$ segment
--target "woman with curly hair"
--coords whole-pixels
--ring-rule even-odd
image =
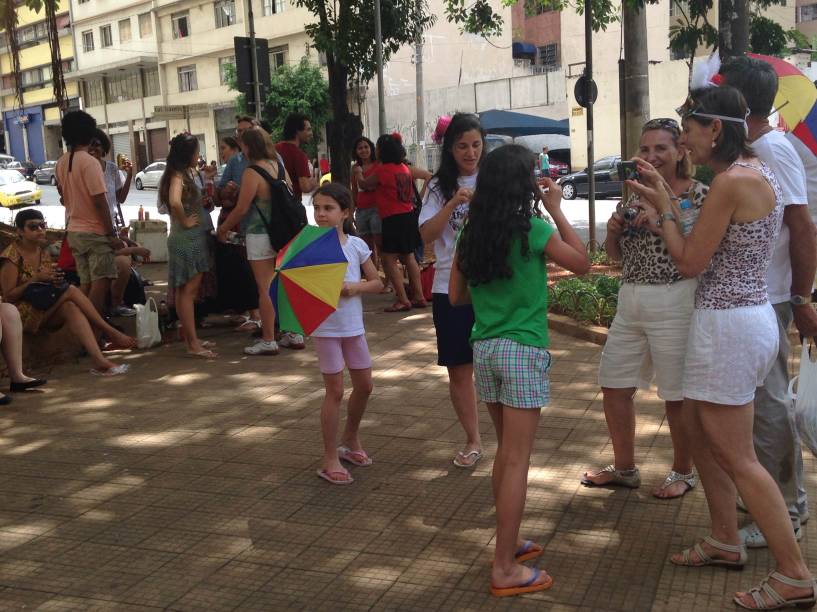
[[[379,268],[379,251],[382,246],[382,235],[381,220],[377,210],[376,193],[374,189],[366,189],[361,186],[361,181],[371,176],[377,163],[374,143],[364,136],[360,136],[355,142],[352,149],[354,164],[352,172],[352,191],[354,202],[354,219],[357,232],[374,254],[373,260]]]
[[[505,145],[488,154],[482,163],[467,217],[453,260],[448,295],[453,305],[473,303],[475,322],[470,340],[473,344],[477,394],[486,403],[496,431],[498,444],[492,476],[497,526],[496,546],[491,577],[491,592],[496,596],[506,596],[548,589],[553,579],[540,569],[525,567],[521,562],[541,556],[544,549],[533,542],[520,539],[519,529],[526,498],[528,466],[541,408],[550,400],[548,373],[551,365],[547,321],[547,259],[577,274],[585,274],[591,266],[583,244],[560,208],[561,190],[551,179],[543,179],[547,189],[543,194],[534,177],[534,155],[521,145]],[[543,219],[536,203],[540,199],[556,227]]]

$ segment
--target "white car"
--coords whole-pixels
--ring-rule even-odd
[[[40,203],[42,192],[39,186],[32,182],[26,180],[20,172],[16,170],[6,170],[4,169],[0,171],[0,206],[7,208],[15,208],[29,206]]]
[[[158,187],[160,181],[166,166],[166,162],[154,162],[141,171],[136,174],[134,180],[134,184],[137,190],[141,190],[146,187]]]

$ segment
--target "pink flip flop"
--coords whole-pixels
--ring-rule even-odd
[[[364,450],[358,451],[353,451],[349,448],[345,446],[341,446],[337,449],[339,458],[360,467],[366,467],[372,465],[372,460]]]
[[[323,469],[317,471],[317,476],[335,485],[348,485],[353,484],[354,480],[348,471],[334,471],[328,472]]]

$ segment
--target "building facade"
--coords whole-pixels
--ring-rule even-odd
[[[60,135],[60,111],[54,98],[51,75],[52,63],[44,12],[35,13],[22,4],[16,8],[18,20],[16,35],[20,50],[19,54],[20,76],[22,88],[22,105],[16,94],[14,70],[7,32],[0,33],[0,73],[2,77],[2,87],[0,91],[0,107],[2,111],[3,144],[6,152],[21,161],[28,160],[36,164],[55,159],[62,153]],[[57,24],[62,65],[66,80],[75,68],[74,49],[71,36],[69,4],[68,0],[61,0],[57,12]],[[78,92],[75,84],[67,83],[67,95],[69,106],[78,106]]]

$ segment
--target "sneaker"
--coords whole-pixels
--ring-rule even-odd
[[[277,355],[279,352],[278,344],[274,341],[267,342],[262,339],[250,346],[244,349],[244,353],[248,355]]]
[[[743,544],[748,548],[764,548],[768,546],[767,542],[765,537],[759,529],[755,522],[749,524],[745,527],[739,530],[739,536]],[[802,539],[802,527],[797,527],[794,531],[795,537],[798,542]]]
[[[288,348],[294,350],[300,350],[305,348],[304,337],[300,334],[289,332],[283,332],[278,342],[281,347]]]
[[[134,317],[136,314],[136,310],[132,308],[127,307],[123,305],[115,307],[111,310],[111,316],[116,317]]]

